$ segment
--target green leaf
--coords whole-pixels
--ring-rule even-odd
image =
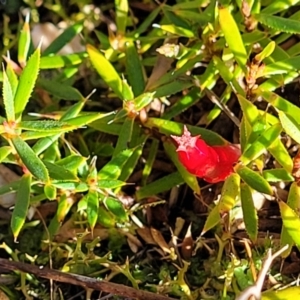
[[[280,139],[276,139],[268,148],[268,150],[271,154],[282,167],[289,173],[291,173],[293,168],[293,161],[288,151]]]
[[[134,110],[137,112],[141,111],[141,110],[147,106],[153,101],[155,94],[155,92],[151,93],[144,93],[140,95],[133,100],[132,101],[134,104]]]
[[[198,183],[197,177],[188,172],[186,169],[179,160],[178,157],[175,146],[171,143],[170,142],[166,142],[165,141],[164,146],[165,151],[171,159],[174,164],[179,172],[186,183],[196,194],[200,195],[200,187]]]
[[[254,14],[253,16],[256,20],[270,28],[278,30],[281,32],[294,33],[300,33],[300,23],[298,20],[294,20],[282,17],[270,15],[264,13]]]
[[[88,190],[88,185],[84,182],[78,182],[70,181],[72,182],[60,181],[52,181],[52,185],[58,188],[59,189],[64,190],[68,190],[80,193],[85,192]]]
[[[255,125],[256,121],[259,117],[260,115],[258,110],[256,106],[244,97],[240,95],[237,95],[241,108],[243,112],[243,117],[253,126]]]
[[[74,125],[69,125],[68,123],[59,121],[51,120],[42,120],[38,121],[22,121],[18,123],[18,127],[16,128],[34,131],[43,132],[49,132],[53,133],[53,134],[72,130],[76,128]]]
[[[300,203],[300,187],[299,187],[297,182],[294,182],[290,187],[287,203],[288,206],[296,212],[298,212],[298,216],[299,215]],[[294,242],[292,238],[289,234],[287,230],[284,225],[283,225],[280,237],[280,245],[282,246],[289,245],[289,247],[282,255],[282,257],[286,257],[289,255],[294,244]]]
[[[82,31],[83,27],[83,22],[79,22],[71,26],[64,30],[64,32],[59,35],[43,52],[43,56],[47,56],[47,55],[56,53],[60,50],[67,44],[78,34]]]
[[[296,120],[298,120],[300,113],[300,108],[289,101],[270,91],[263,90],[259,89],[258,88],[255,92],[258,96],[263,97],[266,101],[279,110],[291,116]]]
[[[169,109],[163,114],[163,118],[167,120],[169,120],[183,112],[187,109],[192,106],[199,101],[199,99],[203,97],[203,94],[198,87],[194,87],[185,95],[179,100]]]
[[[104,55],[91,45],[88,44],[86,47],[87,47],[87,51],[92,64],[98,73],[102,78],[105,82],[113,91],[119,98],[124,99],[123,94],[123,83],[117,72],[112,65],[105,57]]]
[[[278,74],[283,74],[288,73],[292,71],[298,71],[300,68],[300,56],[295,56],[297,57],[286,58],[288,59],[281,58],[280,60],[270,64],[266,65],[261,74],[261,76],[268,76]],[[267,88],[263,89],[266,90],[266,89]]]
[[[92,230],[93,230],[96,224],[98,217],[98,213],[99,203],[98,194],[96,191],[90,190],[87,195],[84,196],[85,199],[86,197],[87,205],[87,214],[88,222]]]
[[[10,146],[3,146],[1,147],[0,148],[0,163],[3,162],[12,151],[12,147]]]
[[[65,218],[69,212],[75,201],[74,197],[70,196],[69,198],[66,194],[62,194],[59,199],[58,204],[56,215],[57,220],[61,223]]]
[[[252,188],[258,191],[259,192],[271,195],[273,194],[273,192],[272,188],[266,180],[260,175],[256,172],[245,166],[239,165],[235,166],[235,170],[243,180],[246,183]]]
[[[46,161],[44,161],[44,163],[49,173],[50,178],[54,180],[63,181],[67,181],[69,182],[74,181],[74,182],[78,181],[78,179],[76,175],[74,175],[74,173],[62,166],[55,164],[57,163],[53,163]]]
[[[87,113],[73,118],[69,118],[65,121],[66,123],[74,126],[77,128],[84,126],[93,122],[100,119],[105,118],[110,115],[112,114],[110,113],[106,114],[100,113]]]
[[[279,290],[269,290],[262,293],[262,300],[275,300],[273,299],[282,300],[299,299],[300,295],[300,287],[298,286],[292,286],[294,287],[290,287]],[[276,4],[277,0],[276,2],[273,4]]]
[[[132,148],[121,152],[113,158],[98,172],[98,179],[101,180],[106,179],[111,180],[118,179],[122,171],[122,169],[125,164],[130,157],[134,152],[136,148]]]
[[[120,180],[99,180],[98,183],[98,188],[103,189],[113,189],[121,187],[125,185],[127,185],[127,183]]]
[[[223,214],[229,211],[233,208],[237,201],[240,193],[240,179],[238,175],[233,173],[226,179],[222,188],[221,195],[221,197],[217,206],[218,206],[219,212],[221,214]]]
[[[184,124],[162,119],[160,118],[148,118],[146,122],[142,124],[148,128],[152,129],[157,128],[160,133],[168,135],[178,135],[178,136],[182,135],[183,129]],[[196,135],[201,135],[201,138],[206,141],[209,145],[226,145],[227,141],[213,131],[202,128],[196,126],[192,126],[188,125],[187,127],[190,132],[191,132],[193,136]]]
[[[270,41],[270,43],[259,53],[255,56],[255,61],[258,63],[262,62],[263,60],[271,55],[274,50],[276,45],[275,41]]]
[[[187,80],[175,79],[175,80],[171,82],[161,86],[157,87],[151,88],[151,90],[154,94],[155,91],[155,97],[159,98],[169,96],[173,94],[175,94],[191,87],[192,86],[194,86],[194,84],[191,80]]]
[[[129,8],[128,4],[128,0],[115,0],[116,19],[117,29],[119,34],[121,35],[125,34],[126,30],[127,20],[128,16],[127,18]]]
[[[31,174],[24,174],[21,179],[19,185],[17,192],[15,205],[11,220],[11,228],[14,236],[15,242],[25,222],[29,206],[30,199],[31,185],[31,181],[32,179]]]
[[[162,29],[162,30],[173,34],[181,37],[192,38],[195,36],[194,32],[190,29],[189,29],[174,25],[174,24],[161,25],[157,24],[153,24],[153,27]]]
[[[242,155],[240,159],[240,161],[246,165],[257,158],[264,153],[267,148],[277,139],[280,134],[282,129],[281,125],[278,123],[269,128],[258,137],[246,150]]]
[[[114,150],[113,157],[114,157],[120,153],[120,152],[125,150],[128,149],[129,142],[131,141],[132,131],[133,131],[134,119],[129,117],[127,117],[124,122],[121,129],[117,143]]]
[[[122,203],[118,200],[111,197],[106,197],[103,202],[108,210],[115,216],[119,222],[124,222],[128,221],[128,217],[126,212],[124,208]]]
[[[13,121],[15,120],[14,101],[14,96],[11,85],[9,81],[8,77],[4,69],[3,72],[3,100],[6,116],[8,122]]]
[[[48,80],[40,78],[37,82],[37,85],[47,91],[54,96],[60,99],[66,100],[79,101],[84,99],[84,98],[78,90],[64,83],[61,83],[57,81],[53,80]]]
[[[201,235],[203,235],[208,231],[217,225],[220,224],[221,220],[219,209],[218,205],[217,207],[216,205],[209,213],[208,217],[207,218],[204,226],[202,230]]]
[[[280,111],[279,110],[278,114],[283,128],[286,133],[299,144],[300,142],[300,126],[292,117],[287,115],[287,114]]]
[[[288,172],[284,169],[272,169],[270,170],[264,170],[263,173],[263,177],[269,182],[280,182],[284,181],[286,182],[290,182],[294,181],[294,177],[292,176],[290,172]]]
[[[291,237],[299,249],[300,245],[300,234],[299,236],[300,220],[298,214],[288,205],[282,201],[281,200],[278,202],[284,227],[286,228],[287,232]]]
[[[258,229],[258,219],[256,210],[254,206],[252,195],[252,192],[250,188],[247,184],[242,184],[240,188],[241,190],[241,200],[243,215],[245,226],[246,231],[252,241],[255,243],[257,239]]]
[[[107,210],[104,206],[100,205],[98,211],[98,217],[97,222],[103,226],[106,227],[111,228],[115,226],[115,218],[113,214]]]
[[[55,69],[68,67],[73,66],[80,64],[84,61],[84,59],[88,57],[88,54],[85,52],[81,53],[80,53],[65,55],[45,56],[41,57],[40,62],[40,69]]]
[[[44,193],[47,198],[47,199],[51,200],[55,200],[57,197],[57,191],[56,187],[55,187],[51,184],[49,183],[44,186]]]
[[[154,181],[147,185],[139,189],[136,193],[137,202],[143,199],[148,197],[153,196],[166,191],[172,188],[177,185],[180,185],[184,183],[184,181],[182,177],[179,172],[175,172],[170,174],[155,181]]]
[[[38,75],[39,70],[40,56],[40,48],[38,48],[29,59],[20,77],[20,78],[17,90],[15,96],[14,104],[15,108],[16,119],[19,119],[24,110],[32,92]]]
[[[145,163],[144,166],[142,173],[142,181],[141,185],[143,186],[146,185],[148,179],[152,171],[153,165],[157,154],[159,143],[159,141],[155,139],[154,139],[151,141],[151,145],[149,149],[149,153]]]
[[[18,85],[18,78],[16,74],[14,69],[13,64],[11,61],[7,61],[6,72],[6,74],[12,90],[13,97],[14,99],[15,95]]]
[[[56,166],[60,166],[72,172],[77,172],[78,168],[80,168],[87,160],[88,159],[82,156],[73,154],[66,157],[55,162]]]
[[[220,75],[226,83],[228,85],[233,87],[239,95],[245,96],[245,92],[236,78],[235,74],[231,72],[225,62],[224,62],[217,56],[213,56],[213,61],[216,68],[219,72]]]
[[[221,7],[220,9],[219,7],[219,19],[220,25],[225,37],[225,39],[237,62],[241,68],[243,70],[247,69],[245,68],[247,60],[247,53],[238,27],[231,13],[228,9],[228,8]]]
[[[145,84],[143,68],[142,62],[135,45],[133,42],[128,42],[124,45],[126,46],[125,50],[126,70],[128,77],[129,84],[131,85],[135,97],[136,97],[143,93],[143,92],[145,88]]]
[[[22,140],[19,136],[14,136],[11,140],[16,150],[22,161],[28,170],[39,180],[45,183],[49,182],[49,175],[47,170],[44,164],[43,163],[37,156],[29,146],[27,143]]]
[[[30,16],[29,11],[26,16],[26,18],[18,40],[18,61],[22,67],[26,65],[27,56],[29,51],[31,39],[30,34],[29,18]]]

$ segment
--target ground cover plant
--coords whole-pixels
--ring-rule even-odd
[[[186,299],[273,299],[297,298],[300,292],[297,282],[299,272],[300,222],[299,152],[300,134],[299,82],[300,59],[299,32],[299,1],[208,1],[204,0],[152,1],[76,1],[8,1],[1,3],[1,48],[2,69],[0,75],[2,88],[0,118],[1,143],[0,148],[0,206],[0,254],[0,289],[3,299]]]

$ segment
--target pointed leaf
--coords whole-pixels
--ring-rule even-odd
[[[297,20],[289,19],[285,17],[282,17],[270,15],[264,13],[254,14],[254,18],[261,23],[273,29],[279,30],[280,32],[295,33],[300,33],[300,22]]]
[[[25,142],[18,136],[14,136],[11,140],[16,150],[22,161],[28,170],[39,180],[40,180],[45,183],[49,181],[49,175],[47,170],[44,164],[43,163],[36,155],[26,142]]]
[[[73,25],[64,30],[64,32],[59,35],[43,52],[43,56],[45,56],[51,54],[56,53],[60,50],[67,44],[78,34],[82,31],[83,27],[83,22],[81,22]]]
[[[8,77],[4,69],[3,72],[3,100],[6,116],[8,122],[13,121],[15,120],[14,101],[14,96],[11,85],[9,81]]]
[[[279,203],[278,201],[283,223],[283,224],[289,234],[297,246],[298,247],[300,247],[300,233],[299,235],[300,222],[299,215],[288,205],[282,201],[280,199]]]
[[[25,66],[26,64],[27,57],[30,46],[31,38],[30,33],[29,18],[30,16],[29,11],[26,16],[26,18],[18,40],[18,62],[19,62],[21,66]]]
[[[288,206],[296,212],[298,212],[298,216],[299,216],[300,202],[300,188],[296,182],[294,182],[290,187],[287,203]],[[282,257],[286,257],[289,255],[292,248],[294,244],[294,240],[293,239],[286,228],[285,225],[283,225],[280,237],[280,242],[281,246],[289,245],[289,247],[282,255]]]
[[[221,219],[220,215],[219,208],[220,207],[216,206],[209,212],[209,214],[206,221],[203,229],[201,233],[201,235],[205,234],[205,233],[217,225],[220,224]]]
[[[122,203],[118,200],[111,197],[106,197],[103,202],[109,211],[116,217],[119,222],[124,222],[128,221],[128,217],[126,212],[124,208]]]
[[[15,109],[16,119],[20,118],[20,117],[24,110],[29,100],[31,94],[35,85],[39,70],[40,56],[40,48],[38,48],[29,59],[21,75],[15,97]]]
[[[119,75],[114,68],[110,62],[106,59],[104,55],[91,45],[88,44],[86,47],[92,64],[98,73],[109,87],[110,87],[119,98],[124,99],[123,96],[123,83]]]
[[[240,165],[235,166],[235,170],[243,180],[246,183],[252,188],[258,191],[259,192],[271,195],[273,194],[273,192],[272,188],[266,180],[260,175],[256,172],[247,167]]]
[[[99,204],[98,193],[95,191],[90,190],[86,196],[85,196],[87,203],[87,214],[88,222],[92,230],[95,226],[98,218],[98,212]]]
[[[278,123],[272,126],[262,133],[246,150],[242,155],[240,159],[240,161],[244,163],[246,165],[257,158],[264,153],[267,148],[276,140],[281,132],[282,128],[280,124]]]
[[[298,125],[296,121],[290,116],[287,115],[287,114],[280,111],[278,113],[283,128],[288,135],[292,138],[299,144],[300,142],[300,125]]]
[[[177,185],[180,185],[184,183],[184,181],[182,177],[179,172],[175,172],[170,174],[155,181],[154,181],[147,185],[139,189],[136,193],[137,202],[143,199],[148,197],[153,196],[166,191],[172,188]]]
[[[229,211],[233,208],[236,203],[240,193],[239,191],[240,187],[240,179],[238,175],[236,174],[231,174],[225,181],[223,186],[222,189],[221,196],[220,200],[218,204],[219,212],[221,214],[225,213]]]
[[[221,7],[223,8],[219,8],[219,19],[220,25],[225,37],[226,41],[236,60],[242,70],[245,70],[245,68],[247,60],[247,53],[242,40],[239,29],[231,13],[228,9],[229,8]]]
[[[101,169],[98,173],[98,179],[100,180],[107,179],[111,180],[114,179],[118,179],[121,173],[123,167],[127,161],[134,152],[135,148],[131,149],[128,149],[124,151],[121,152],[116,156]]]
[[[55,200],[57,196],[57,191],[56,187],[54,187],[51,183],[44,185],[44,193],[47,198],[47,199],[51,200]]]
[[[252,192],[250,188],[247,184],[242,184],[240,188],[241,188],[241,200],[243,215],[246,231],[252,241],[255,243],[257,239],[258,229],[258,219],[253,200],[252,196]]]
[[[16,201],[14,209],[11,220],[11,227],[14,237],[15,241],[16,240],[25,222],[29,206],[30,199],[31,185],[31,178],[32,180],[31,174],[24,174],[21,179],[17,192]]]

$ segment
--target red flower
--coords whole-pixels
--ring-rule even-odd
[[[238,160],[241,154],[240,149],[236,146],[231,144],[223,146],[209,146],[198,136],[192,137],[186,126],[184,126],[184,131],[182,137],[174,136],[170,136],[176,141],[178,156],[180,161],[190,173],[199,177],[210,183],[214,183],[224,181],[233,171],[233,166]]]

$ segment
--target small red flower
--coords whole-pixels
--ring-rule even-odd
[[[190,173],[199,177],[210,183],[214,183],[223,181],[234,171],[233,166],[238,160],[241,155],[240,149],[236,146],[231,144],[223,146],[209,146],[198,136],[192,137],[186,126],[184,126],[184,131],[182,136],[170,136],[176,141],[178,156],[180,161]]]

